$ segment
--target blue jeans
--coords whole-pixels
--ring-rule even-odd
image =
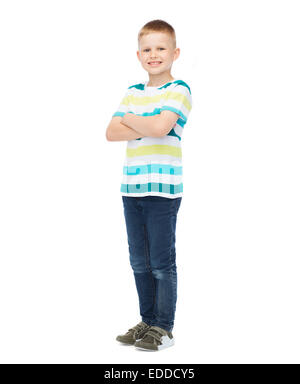
[[[168,331],[173,330],[177,296],[177,277],[176,260],[175,237],[177,215],[181,202],[182,197],[172,199],[159,196],[132,197],[122,195],[129,250],[129,257],[135,280],[139,301],[139,307],[142,320],[149,325],[158,326]]]

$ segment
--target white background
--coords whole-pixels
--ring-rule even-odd
[[[0,362],[17,363],[300,363],[299,252],[300,209],[299,156],[300,101],[299,1],[151,1],[146,4],[140,1],[2,1],[0,5],[0,254]],[[140,321],[137,293],[130,264],[120,187],[126,142],[107,142],[105,131],[128,86],[149,79],[136,57],[138,31],[147,21],[162,18],[175,28],[181,55],[172,67],[172,75],[187,82],[192,87],[193,107],[183,137],[184,197],[178,214],[176,238],[178,281],[178,298],[174,331],[175,347],[151,353],[120,345],[114,338]]]

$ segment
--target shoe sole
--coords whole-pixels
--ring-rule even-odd
[[[164,343],[165,344],[159,345],[157,350],[152,349],[138,346],[134,346],[138,349],[149,351],[153,351],[153,352],[165,349],[166,348],[170,347],[174,345],[174,337],[173,339],[165,340]]]

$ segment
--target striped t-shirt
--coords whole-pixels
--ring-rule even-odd
[[[158,87],[147,86],[148,81],[130,86],[128,88],[117,110],[112,116],[122,116],[129,112],[142,116],[150,116],[158,114],[162,111],[167,110],[173,111],[180,116],[168,134],[162,137],[144,137],[128,141],[126,151],[125,161],[123,165],[123,175],[121,183],[121,195],[139,197],[151,195],[172,198],[176,198],[183,195],[182,165],[182,158],[181,143],[183,130],[192,107],[191,91],[187,83],[181,80],[174,80]]]

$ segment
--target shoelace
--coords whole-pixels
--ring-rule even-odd
[[[153,337],[154,339],[160,343],[161,343],[161,337],[166,335],[168,334],[164,331],[158,328],[159,327],[151,326],[148,331],[145,333],[144,338],[146,338],[148,336]]]

